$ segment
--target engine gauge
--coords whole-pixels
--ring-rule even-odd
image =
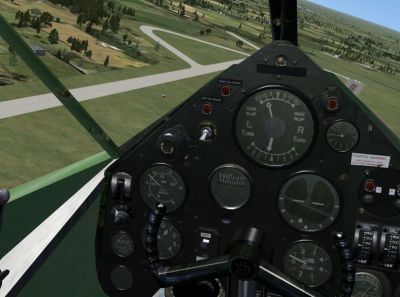
[[[236,165],[228,164],[219,167],[212,173],[209,186],[211,194],[215,201],[223,208],[230,210],[238,209],[245,205],[249,201],[251,194],[251,182],[248,173],[242,168]]]
[[[340,198],[334,186],[329,181],[322,177],[311,173],[303,173],[290,178],[282,187],[279,194],[279,210],[285,222],[294,228],[303,232],[315,232],[323,230],[327,228],[334,222],[338,215],[340,210]]]
[[[186,193],[186,190],[184,182],[181,176],[172,168],[166,165],[155,165],[145,171],[140,180],[140,192],[143,199],[149,207],[154,209],[157,203],[161,202],[166,204],[168,213],[172,212],[180,207],[184,201]]]
[[[333,124],[328,128],[327,135],[327,141],[331,148],[338,152],[344,153],[352,150],[357,145],[359,138],[359,134],[357,128],[353,124],[346,121],[338,121]]]
[[[111,241],[111,246],[115,254],[121,257],[127,257],[133,253],[134,249],[134,244],[132,239],[129,235],[128,233],[121,231],[114,235],[114,236]]]
[[[283,266],[283,271],[288,275],[310,287],[317,287],[326,283],[332,275],[332,261],[330,256],[322,247],[311,241],[299,241],[289,248],[284,257]]]
[[[180,252],[182,245],[182,238],[179,231],[177,227],[167,220],[163,219],[160,226],[157,238],[159,257],[162,260],[167,260],[172,258],[176,256]],[[142,232],[142,242],[143,246],[145,245],[146,229],[144,228]]]
[[[370,273],[366,272],[358,272],[357,274],[356,272],[355,284],[352,295],[352,297],[383,297],[384,295],[383,286],[379,279],[374,275]]]
[[[280,167],[292,164],[302,158],[306,153],[312,144],[314,135],[314,120],[310,110],[302,99],[292,92],[283,88],[275,87],[270,87],[257,92],[249,97],[244,103],[239,110],[236,122],[236,134],[238,142],[241,148],[248,157],[259,164],[271,167]]]

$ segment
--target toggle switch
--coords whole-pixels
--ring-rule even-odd
[[[213,137],[213,130],[209,127],[206,126],[201,129],[201,135],[199,139],[199,140],[204,142],[207,141],[211,140]]]

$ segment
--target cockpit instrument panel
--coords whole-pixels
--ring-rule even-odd
[[[96,240],[97,273],[104,290],[111,296],[127,297],[134,296],[151,297],[158,289],[147,262],[146,250],[143,243],[146,239],[146,226],[150,210],[155,208],[157,201],[167,204],[167,213],[157,238],[161,262],[166,265],[181,265],[198,260],[223,256],[238,230],[253,226],[264,233],[266,241],[262,243],[263,256],[273,267],[324,296],[334,296],[341,279],[341,262],[335,245],[334,234],[339,231],[346,234],[357,257],[357,279],[355,296],[388,297],[398,289],[400,276],[400,143],[370,111],[333,75],[323,70],[295,46],[284,42],[274,42],[242,62],[221,73],[174,110],[123,146],[124,155],[107,170],[107,177],[131,178],[132,194],[130,200],[117,196],[119,183],[109,183],[101,208]],[[255,286],[251,283],[238,283],[234,278],[223,278],[208,282],[207,287],[220,288],[225,297],[236,297],[244,287],[257,293],[260,297],[275,296],[268,288]],[[284,56],[285,63],[277,65],[275,61]],[[182,291],[168,288],[168,295]]]

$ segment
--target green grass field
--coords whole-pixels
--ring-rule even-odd
[[[62,106],[60,107],[6,119],[0,121],[0,156],[3,156],[0,168],[1,186],[11,188],[78,161],[101,151],[101,149]],[[100,98],[84,102],[84,106],[119,145],[123,143],[153,122],[189,96],[216,74],[207,75],[157,86],[152,88],[146,88],[113,96]],[[161,94],[166,94],[168,99],[161,101]]]
[[[175,47],[186,55],[193,59],[196,62],[203,65],[207,65],[222,62],[243,59],[247,57],[241,54],[204,44],[191,40],[172,34],[164,32],[156,31],[156,35],[167,42]],[[208,42],[208,36],[206,36],[201,39]],[[240,51],[240,48],[235,49]]]

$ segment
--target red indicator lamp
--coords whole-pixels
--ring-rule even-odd
[[[202,113],[208,115],[212,113],[214,109],[213,105],[211,103],[207,102],[208,103],[204,103],[201,108]]]
[[[375,192],[376,188],[376,184],[374,180],[370,179],[369,179],[364,182],[364,191],[370,193],[371,193]]]
[[[333,97],[331,97],[331,98],[327,100],[327,104],[326,108],[330,111],[337,111],[339,107],[338,101],[337,98]]]
[[[221,94],[222,95],[226,97],[231,95],[232,90],[230,86],[226,85],[225,85],[220,88]]]

